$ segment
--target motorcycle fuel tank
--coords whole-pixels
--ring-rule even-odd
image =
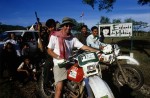
[[[73,66],[68,70],[67,75],[67,79],[77,82],[81,82],[83,79],[83,74],[84,76],[83,69],[80,67]]]

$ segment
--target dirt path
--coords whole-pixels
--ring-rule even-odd
[[[26,85],[22,86],[20,84],[18,81],[10,81],[6,79],[4,80],[0,80],[0,93],[1,91],[0,96],[0,98],[38,98],[37,93],[37,83],[32,81],[28,82]]]

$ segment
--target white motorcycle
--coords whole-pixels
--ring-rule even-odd
[[[65,67],[69,67],[67,70],[67,81],[66,79],[64,83],[63,94],[63,98],[87,98],[89,93],[88,92],[86,88],[86,85],[89,85],[90,93],[91,94],[93,98],[115,98],[110,88],[107,84],[103,79],[99,77],[101,74],[100,70],[101,66],[99,63],[99,60],[97,54],[94,52],[84,52],[84,53],[77,55],[79,54],[76,54],[68,59],[69,60],[60,62],[59,66],[60,68]],[[43,78],[44,74],[42,72],[41,76],[40,80],[39,78],[41,90],[42,91],[41,95],[45,98],[54,98],[55,89],[54,84],[54,79],[51,77],[49,84],[50,84],[49,89],[49,93],[45,92],[45,91],[42,84],[41,85]],[[85,83],[84,79],[89,79],[88,84]]]
[[[114,83],[119,89],[122,86],[127,85],[134,90],[138,90],[139,89],[143,86],[144,82],[144,79],[142,73],[142,72],[136,67],[140,65],[138,61],[132,57],[124,55],[121,55],[120,50],[120,49],[117,44],[112,45],[108,44],[103,48],[103,49],[101,53],[98,53],[99,58],[100,62],[100,63],[103,67],[105,70],[106,68],[112,71]]]

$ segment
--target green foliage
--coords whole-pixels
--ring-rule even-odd
[[[133,31],[144,31],[142,30],[146,28],[149,27],[148,23],[146,22],[141,21],[137,21],[131,18],[128,18],[123,21],[126,23],[133,23]],[[100,24],[110,24],[111,22],[110,23],[110,18],[103,16],[101,16],[100,20]],[[122,23],[121,19],[114,19],[113,18],[112,23]]]
[[[100,23],[102,24],[106,24],[111,23],[110,20],[110,18],[103,16],[101,16]]]
[[[86,4],[90,5],[94,10],[95,5],[98,4],[98,7],[99,11],[105,10],[109,12],[110,11],[112,11],[114,3],[117,1],[115,0],[82,0],[83,3]],[[138,4],[142,5],[146,5],[149,4],[150,6],[150,0],[137,0]]]
[[[102,10],[106,10],[109,11],[107,12],[112,11],[113,7],[113,4],[117,1],[115,0],[98,0],[99,2],[99,8],[100,12]]]
[[[73,27],[72,30],[79,31],[80,33],[82,25],[84,25],[84,23],[79,23],[74,19],[73,20],[75,25],[77,25]]]
[[[73,29],[73,30],[80,31],[81,30],[81,26],[85,24],[83,23],[76,23],[76,25]]]
[[[96,2],[96,0],[82,0],[82,2],[89,5],[94,9],[94,6]]]
[[[26,28],[25,27],[16,25],[17,26],[3,24],[0,22],[0,33],[5,31],[12,30],[26,30]]]
[[[150,0],[138,0],[138,4],[143,5],[149,4],[150,6]]]
[[[122,23],[121,20],[122,19],[113,19],[112,23]]]
[[[82,0],[82,2],[89,5],[94,9],[94,6],[97,2],[98,4],[98,6],[100,11],[103,10],[111,11],[113,8],[113,3],[117,0]]]
[[[133,29],[134,31],[138,31],[148,27],[148,23],[146,22],[139,21],[135,21],[135,20],[131,18],[128,18],[124,20],[124,22],[131,23],[133,23]]]

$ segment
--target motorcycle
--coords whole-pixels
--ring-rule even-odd
[[[65,61],[63,60],[58,64],[60,68],[68,66],[67,67],[67,80],[65,80],[63,90],[63,98],[87,98],[88,96],[88,89],[86,89],[86,85],[87,85],[84,80],[84,79],[88,79],[88,85],[91,87],[89,88],[91,92],[90,94],[94,97],[92,98],[115,98],[110,88],[106,82],[101,78],[99,77],[102,75],[101,72],[101,67],[97,54],[94,52],[85,52],[80,54],[75,54],[67,60]],[[54,78],[52,77],[49,80],[49,89],[47,90],[45,90],[44,85],[44,71],[42,67],[42,72],[39,81],[39,87],[41,94],[40,94],[42,98],[54,98],[55,90],[54,82]],[[52,68],[49,70],[52,76],[53,73],[53,72]],[[43,65],[45,64],[43,63],[42,63]]]
[[[116,44],[108,44],[105,46],[104,47],[100,53],[98,53],[100,63],[103,67],[103,69],[108,69],[112,71],[113,81],[115,85],[119,88],[125,85],[127,85],[132,89],[134,90],[138,90],[142,87],[144,83],[144,79],[142,73],[137,67],[138,66],[140,66],[139,62],[135,59],[129,56],[125,55],[123,55],[121,54],[119,46]]]

